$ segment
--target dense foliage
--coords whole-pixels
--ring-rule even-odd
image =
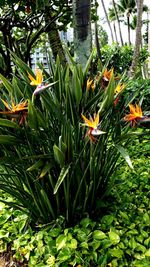
[[[10,254],[11,262],[18,261],[18,266],[24,266],[27,261],[29,267],[38,266],[36,267],[57,266],[71,266],[80,265],[84,267],[95,266],[106,267],[108,263],[113,267],[122,267],[127,266],[138,267],[149,266],[150,262],[149,238],[150,209],[149,205],[150,199],[149,172],[150,162],[149,153],[150,149],[149,140],[139,143],[137,140],[132,143],[133,146],[131,152],[133,158],[134,172],[124,165],[118,168],[116,175],[117,180],[115,185],[112,189],[110,199],[104,203],[104,213],[102,218],[98,217],[96,222],[92,221],[88,216],[82,219],[79,224],[71,228],[65,228],[64,223],[64,219],[61,217],[52,224],[38,226],[34,231],[29,225],[30,219],[24,212],[12,210],[1,202],[0,226],[1,224],[0,236],[1,240],[0,251],[5,252],[11,244],[11,250]],[[8,196],[4,195],[5,200],[9,200]],[[15,254],[11,259],[11,253]]]
[[[99,211],[99,206],[104,196],[106,196],[113,184],[115,171],[117,167],[119,157],[123,156],[132,169],[132,164],[126,149],[126,145],[133,136],[136,136],[136,131],[122,121],[130,101],[125,97],[118,101],[124,91],[124,85],[114,76],[113,69],[108,71],[104,69],[93,78],[89,77],[88,71],[92,57],[90,58],[84,71],[73,62],[63,68],[58,60],[56,66],[52,66],[51,75],[45,73],[46,84],[42,84],[42,74],[40,70],[37,71],[36,78],[28,66],[13,54],[12,57],[17,66],[18,75],[14,76],[11,83],[4,77],[0,75],[4,86],[1,98],[0,139],[1,147],[1,164],[3,171],[0,175],[0,187],[5,191],[15,197],[16,202],[10,204],[21,209],[26,207],[33,221],[47,223],[61,215],[63,215],[69,223],[73,224],[87,212],[91,215],[96,215]],[[139,107],[139,119],[143,117],[141,109]],[[133,116],[133,125],[137,123]]]
[[[127,45],[121,46],[117,44],[114,43],[113,45],[106,45],[101,49],[102,61],[103,63],[108,62],[108,64],[109,68],[110,68],[114,67],[115,71],[119,73],[121,73],[129,70],[129,68],[130,68],[133,56],[134,48],[133,46],[129,46]],[[147,47],[143,48],[142,47],[140,54],[138,62],[138,71],[141,72],[141,67],[145,61],[147,59],[148,55]]]

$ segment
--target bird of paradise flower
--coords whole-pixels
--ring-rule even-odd
[[[43,84],[43,75],[41,70],[39,69],[35,69],[35,74],[36,78],[35,78],[29,73],[28,72],[28,76],[31,82],[30,81],[30,85],[35,86],[36,86],[36,88],[33,93],[33,97],[34,96],[45,90],[47,88],[56,83],[57,83],[57,81],[52,83],[47,84]]]
[[[139,121],[144,118],[143,114],[142,110],[140,106],[141,105],[137,105],[137,103],[135,106],[131,104],[129,104],[130,113],[126,115],[125,114],[124,120],[128,122],[131,122],[131,125],[134,127],[138,122]]]
[[[91,142],[94,142],[98,139],[94,136],[102,135],[100,134],[105,134],[105,132],[98,129],[99,125],[99,111],[98,113],[93,115],[93,118],[90,114],[90,119],[87,119],[82,113],[81,116],[84,121],[84,124],[83,125],[88,127],[88,130],[85,136],[85,137],[88,136]]]
[[[12,100],[11,104],[8,104],[5,100],[1,99],[1,100],[4,105],[6,109],[7,110],[1,111],[0,110],[0,114],[4,114],[4,115],[12,117],[12,119],[13,121],[17,119],[17,117],[19,121],[19,125],[20,125],[24,124],[27,116],[28,102],[27,100],[24,101],[17,104],[15,104],[13,100]]]

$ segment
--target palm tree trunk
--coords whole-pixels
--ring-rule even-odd
[[[150,9],[149,7],[148,14],[148,50],[149,56],[150,54]],[[148,78],[150,78],[150,56],[148,58]]]
[[[129,72],[129,76],[131,77],[135,74],[138,63],[138,59],[140,51],[141,42],[142,38],[141,34],[142,22],[143,5],[143,0],[138,0],[137,3],[137,24],[136,31],[135,46],[133,58],[131,66]]]
[[[105,5],[103,0],[101,0],[101,1],[105,15],[110,31],[112,40],[113,43],[114,41],[113,32],[111,26],[108,16]]]
[[[48,34],[48,38],[52,52],[53,55],[56,62],[57,56],[59,56],[60,60],[63,65],[67,62],[66,61],[64,50],[62,46],[61,40],[59,34],[56,23],[53,19],[50,11],[48,7],[45,13],[45,21],[47,25],[49,25],[46,30],[47,34]]]
[[[91,25],[91,0],[74,0],[73,3],[73,10],[74,30],[74,48],[76,61],[82,65],[84,67],[91,53],[92,48],[92,44]]]
[[[97,20],[95,22],[95,44],[97,51],[97,55],[100,60],[101,60],[101,52],[99,38],[98,33]],[[96,0],[95,0],[96,12],[96,17],[97,15],[97,11]]]
[[[115,15],[117,20],[119,32],[121,44],[123,46],[124,45],[123,40],[121,28],[120,22],[117,9],[116,6],[115,0],[112,0],[113,5],[115,13]]]
[[[128,41],[129,45],[131,45],[131,41],[130,32],[130,14],[128,12],[127,16],[127,20],[128,34]]]
[[[113,26],[115,38],[117,43],[118,43],[118,40],[117,35],[115,22],[113,22]]]

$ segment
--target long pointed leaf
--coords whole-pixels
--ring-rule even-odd
[[[56,194],[61,184],[65,178],[69,171],[70,167],[70,165],[68,166],[63,167],[61,171],[58,179],[54,189],[54,194]]]
[[[126,161],[131,169],[133,169],[133,166],[130,158],[129,155],[125,149],[121,146],[117,144],[115,144],[115,146]]]

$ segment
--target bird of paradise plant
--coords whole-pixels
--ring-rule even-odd
[[[87,63],[85,70],[83,70],[73,62],[69,64],[64,68],[58,58],[56,65],[51,64],[53,69],[51,79],[53,83],[51,85],[51,90],[43,90],[39,97],[32,101],[33,91],[33,86],[41,86],[43,80],[41,71],[36,71],[36,78],[32,77],[27,73],[32,73],[28,66],[13,54],[13,60],[22,75],[21,79],[14,77],[12,83],[0,74],[0,78],[3,82],[2,99],[15,99],[15,103],[20,103],[9,105],[5,100],[0,103],[2,110],[4,104],[6,111],[0,112],[0,127],[1,161],[0,165],[3,170],[0,174],[0,188],[15,197],[13,206],[21,209],[25,207],[32,219],[36,223],[47,223],[56,219],[59,215],[63,215],[68,223],[74,222],[79,219],[86,213],[90,215],[98,214],[100,203],[112,188],[118,161],[121,155],[127,162],[132,169],[132,164],[129,156],[126,150],[126,144],[130,141],[126,132],[133,129],[120,123],[124,115],[124,110],[125,100],[117,110],[114,106],[115,83],[113,71],[109,72],[110,78],[108,82],[106,90],[101,90],[101,85],[97,83],[97,87],[92,94],[87,94],[87,90],[83,90],[87,85],[87,76],[91,58]],[[21,127],[7,118],[7,115],[17,115],[23,112],[27,112],[28,116],[25,124]],[[138,121],[136,116],[132,114],[132,122]],[[28,102],[20,102],[21,98],[28,99]],[[49,75],[45,73],[45,78],[49,80]],[[140,110],[136,108],[136,113],[140,113],[141,116]],[[131,116],[125,118],[131,120]],[[83,121],[84,127],[80,127]],[[88,132],[85,134],[85,126]],[[6,115],[6,119],[2,118]]]

